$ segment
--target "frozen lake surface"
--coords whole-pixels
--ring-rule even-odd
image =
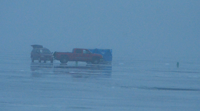
[[[18,55],[14,57],[3,56],[2,54],[0,64],[0,111],[79,111],[123,111],[142,110],[146,111],[150,110],[157,111],[168,111],[172,110],[181,111],[200,110],[200,61],[179,61],[181,65],[177,69],[176,62],[178,61],[168,60],[114,60],[112,65],[93,65],[86,66],[86,64],[80,62],[76,68],[74,62],[68,63],[68,66],[62,65],[56,60],[54,64],[48,63],[31,63],[31,59],[26,56]]]

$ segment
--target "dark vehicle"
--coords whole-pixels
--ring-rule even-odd
[[[30,45],[34,48],[33,49],[31,52],[31,59],[33,63],[35,59],[36,60],[38,60],[41,64],[41,61],[45,61],[43,62],[46,63],[46,61],[51,61],[49,62],[53,63],[53,55],[51,51],[50,53],[50,50],[46,48],[45,48],[41,45]]]
[[[94,54],[92,53],[87,49],[76,48],[71,52],[56,52],[54,53],[54,57],[55,59],[60,61],[62,63],[67,63],[69,61],[79,61],[88,62],[86,63],[91,62],[93,64],[99,64],[99,63],[102,59],[103,58],[102,55],[98,54]]]

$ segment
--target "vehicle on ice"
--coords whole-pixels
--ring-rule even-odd
[[[52,51],[51,53],[49,49],[45,48],[41,45],[31,45],[33,48],[31,52],[31,59],[33,63],[36,59],[37,60],[41,63],[41,61],[45,61],[43,62],[46,63],[46,61],[51,61],[49,62],[53,63],[53,55]]]
[[[54,54],[53,54],[55,59],[60,61],[62,63],[67,63],[69,61],[76,61],[91,62],[93,64],[99,64],[102,58],[103,58],[101,54],[96,54],[92,53],[87,49],[78,48],[74,48],[72,52],[54,52]]]

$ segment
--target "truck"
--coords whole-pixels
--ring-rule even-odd
[[[54,54],[53,55],[55,60],[59,60],[62,63],[67,63],[69,61],[78,61],[76,62],[80,61],[94,64],[99,64],[102,59],[103,58],[101,54],[95,54],[91,53],[88,49],[79,48],[75,48],[71,51],[73,52],[54,52]]]

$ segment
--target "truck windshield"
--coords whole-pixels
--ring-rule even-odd
[[[82,53],[82,50],[80,49],[76,49],[75,52],[78,53]]]
[[[90,51],[86,50],[83,50],[83,53],[86,54],[90,54]]]
[[[51,53],[50,50],[46,49],[42,49],[41,48],[40,53],[46,54],[50,54]]]

